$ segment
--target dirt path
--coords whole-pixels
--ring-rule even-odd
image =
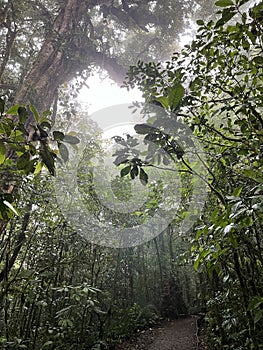
[[[176,350],[205,350],[205,348],[197,334],[197,325],[195,316],[186,318],[170,321],[163,322],[161,325],[155,328],[151,328],[147,330],[140,333],[138,337],[132,341],[121,344],[116,347],[116,350]]]

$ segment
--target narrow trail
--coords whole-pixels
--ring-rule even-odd
[[[203,343],[198,336],[197,323],[197,317],[189,317],[171,321],[165,321],[159,326],[155,328],[151,328],[147,330],[140,333],[138,337],[131,341],[120,344],[116,347],[116,350],[185,350],[207,350]]]

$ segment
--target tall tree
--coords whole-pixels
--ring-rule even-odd
[[[59,86],[94,66],[98,66],[106,70],[111,78],[121,84],[128,64],[141,57],[150,57],[149,54],[160,58],[160,52],[174,50],[179,38],[179,34],[185,27],[187,18],[191,17],[194,9],[198,7],[200,0],[192,0],[186,3],[177,0],[155,1],[146,0],[142,1],[69,0],[65,1],[52,0],[18,1],[7,0],[2,3],[1,20],[1,53],[3,60],[0,73],[0,86],[4,94],[9,95],[14,103],[26,103],[30,101],[41,111],[49,109],[57,93]]]
[[[193,240],[192,255],[195,268],[200,271],[202,280],[206,274],[209,289],[202,288],[202,294],[206,293],[207,320],[212,348],[236,349],[238,348],[261,349],[262,345],[263,304],[262,293],[262,225],[262,174],[263,164],[261,155],[263,122],[262,115],[262,68],[263,56],[262,33],[263,3],[251,4],[249,9],[241,7],[249,2],[245,0],[231,1],[219,0],[216,4],[221,8],[218,12],[221,16],[215,21],[198,21],[199,28],[195,40],[179,54],[174,55],[165,68],[155,62],[141,63],[131,68],[127,81],[130,86],[138,84],[148,100],[161,104],[167,112],[167,117],[163,119],[150,119],[148,124],[137,125],[135,129],[137,133],[145,135],[145,141],[152,140],[163,149],[168,150],[174,155],[181,168],[198,175],[183,152],[178,153],[178,147],[174,147],[180,133],[179,127],[176,136],[164,133],[168,121],[174,123],[181,121],[189,126],[194,134],[201,142],[207,156],[206,167],[208,177],[206,182],[210,190],[204,213],[200,218],[195,229],[196,235]],[[142,159],[139,164],[144,164],[146,170],[149,163]],[[158,163],[166,162],[165,158]],[[153,167],[155,160],[152,156]]]

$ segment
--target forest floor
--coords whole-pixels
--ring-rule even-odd
[[[209,349],[205,346],[202,329],[200,334],[197,327],[197,317],[188,317],[180,319],[168,321],[163,321],[159,326],[151,328],[140,332],[136,338],[118,345],[115,349],[118,350],[205,350]]]

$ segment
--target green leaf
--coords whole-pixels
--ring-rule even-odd
[[[67,148],[63,143],[59,143],[58,146],[60,154],[62,158],[65,162],[67,162],[69,158],[69,153]]]
[[[35,168],[34,173],[35,176],[39,174],[42,169],[43,165],[44,164],[40,161],[41,162],[38,162]]]
[[[33,114],[34,118],[36,122],[39,122],[40,117],[39,119],[39,114],[35,107],[31,104],[29,104],[29,107],[30,109]]]
[[[28,167],[30,160],[30,154],[27,152],[26,152],[20,156],[17,160],[17,166],[18,170],[24,170]]]
[[[40,155],[43,161],[43,162],[49,171],[52,176],[56,175],[55,174],[54,156],[53,153],[52,153],[46,149],[45,149],[41,151],[40,150]]]
[[[262,173],[258,172],[258,173],[251,169],[246,169],[242,171],[244,176],[253,180],[259,183],[263,183],[263,177]]]
[[[198,257],[194,262],[194,268],[197,272],[198,271],[200,262],[200,257]]]
[[[0,164],[3,164],[6,158],[6,148],[3,142],[0,141]]]
[[[141,168],[140,169],[139,177],[141,182],[144,186],[147,185],[148,181],[148,176],[146,172]]]
[[[167,97],[163,96],[155,98],[156,101],[160,103],[161,103],[162,107],[164,108],[168,108],[169,105]]]
[[[145,135],[146,134],[153,132],[157,132],[158,130],[158,129],[147,124],[136,124],[134,127],[135,130],[137,134]]]
[[[130,172],[130,175],[132,179],[136,179],[135,178],[138,174],[138,166],[134,165]]]
[[[263,57],[261,56],[257,56],[253,58],[252,61],[257,64],[260,65],[262,65],[263,63]]]
[[[184,88],[181,84],[177,84],[172,88],[170,90],[168,96],[168,102],[171,109],[172,110],[176,109],[181,101],[183,97],[185,92]]]
[[[248,310],[250,311],[255,310],[261,307],[262,304],[263,306],[263,297],[257,296],[255,297],[254,297],[249,301]]]
[[[58,131],[54,131],[53,134],[53,136],[54,140],[58,140],[63,141],[63,140],[65,136],[63,132]]]
[[[254,323],[256,323],[261,320],[262,317],[263,319],[263,310],[257,310],[254,317]]]
[[[215,27],[216,28],[220,27],[221,26],[228,22],[232,17],[236,15],[237,12],[236,11],[233,7],[230,8],[233,10],[228,9],[228,8],[223,10],[222,15],[222,17],[216,22]]]
[[[65,135],[63,141],[68,143],[71,144],[78,144],[80,141],[78,137],[70,135]]]
[[[47,116],[52,116],[52,112],[49,110],[47,110],[43,112],[42,115],[44,118],[49,117]]]
[[[117,166],[121,165],[119,164],[124,164],[128,162],[128,155],[124,153],[125,154],[122,154],[116,157],[115,161],[114,159],[114,164]]]
[[[5,105],[5,100],[1,98],[0,99],[0,114],[2,115],[4,113]]]
[[[196,21],[197,25],[201,26],[204,25],[204,21],[199,19],[199,20]]]
[[[240,186],[234,190],[233,195],[233,196],[238,197],[239,197],[242,191],[242,186]]]
[[[18,110],[20,107],[24,107],[22,105],[18,104],[19,105],[15,105],[10,108],[6,113],[8,115],[14,115],[18,114]]]
[[[6,148],[4,143],[1,141],[0,142],[0,155],[4,155],[5,157],[6,152]]]
[[[263,6],[262,2],[260,2],[250,10],[250,13],[251,17],[257,19],[258,21],[262,21],[263,17]]]
[[[234,5],[232,1],[233,0],[220,0],[216,2],[215,1],[215,5],[219,7],[226,7]]]
[[[27,119],[28,115],[28,113],[25,107],[21,106],[18,109],[19,121],[21,123],[25,123]]]
[[[123,177],[127,175],[128,174],[129,174],[131,167],[130,165],[122,169],[120,174],[122,178]]]

